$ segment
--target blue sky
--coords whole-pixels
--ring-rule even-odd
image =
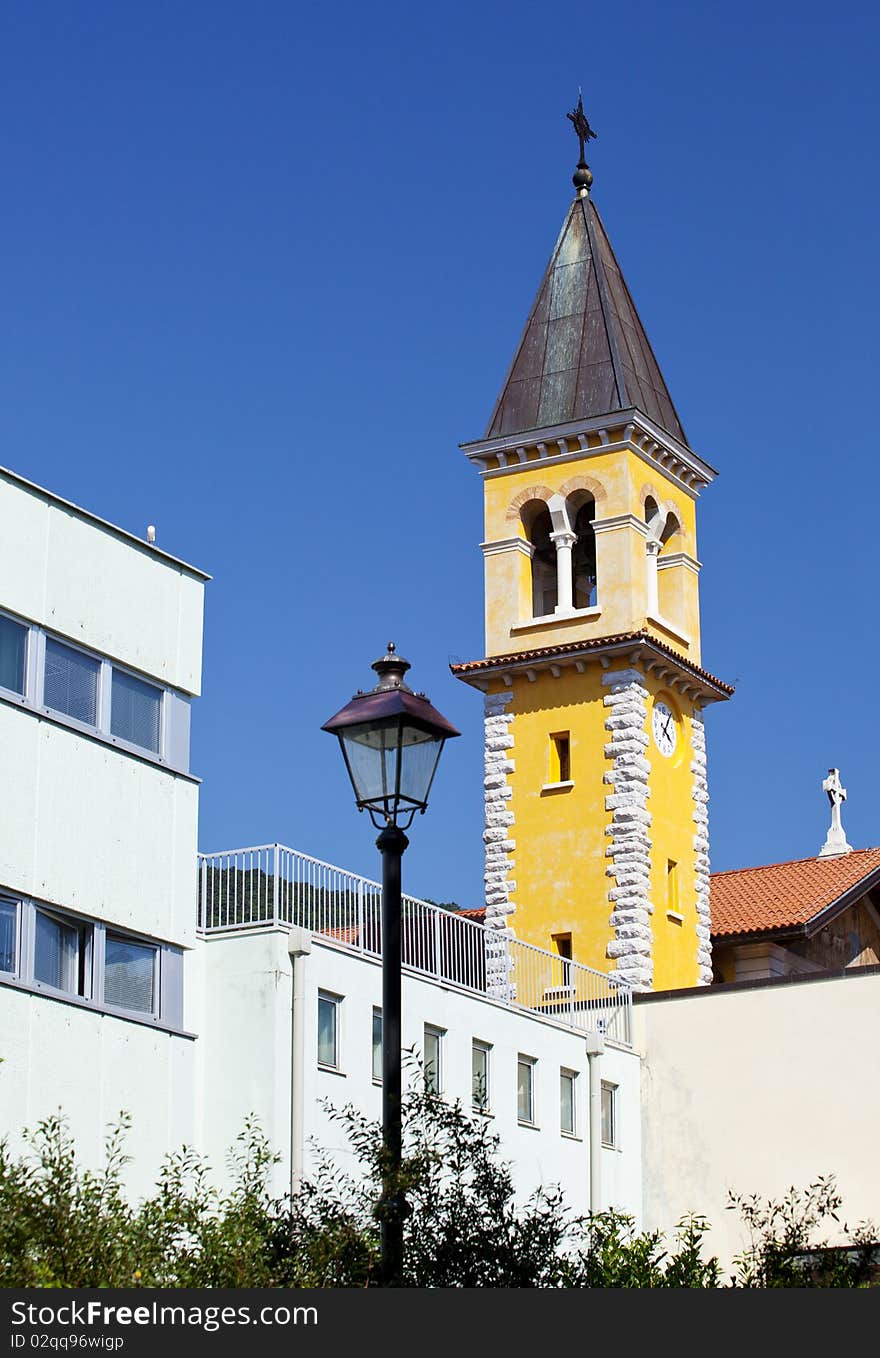
[[[413,827],[404,883],[413,892],[475,905],[482,889],[481,701],[449,676],[448,662],[482,655],[481,484],[456,445],[481,435],[569,201],[576,144],[565,116],[580,86],[598,139],[590,148],[594,195],[693,446],[722,473],[700,502],[704,664],[738,689],[708,720],[713,866],[728,867],[817,853],[829,821],[820,779],[836,764],[850,793],[843,822],[854,846],[878,844],[877,519],[880,489],[872,404],[878,364],[878,11],[868,4],[572,4],[316,5],[281,3],[7,3],[0,14],[0,248],[4,323],[0,329],[0,462],[139,534],[155,522],[160,546],[208,570],[204,691],[194,719],[194,761],[202,786],[201,846],[208,849],[277,840],[374,876],[374,832],[354,810],[339,755],[319,725],[372,676],[369,666],[391,636],[413,664],[412,680],[464,733],[444,753],[429,814]]]

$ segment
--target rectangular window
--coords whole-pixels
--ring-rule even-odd
[[[601,1133],[603,1146],[616,1148],[617,1144],[617,1086],[612,1084],[603,1082],[601,1088]]]
[[[0,687],[11,691],[23,696],[25,689],[25,661],[27,628],[7,617],[0,617]]]
[[[320,992],[318,1002],[318,1064],[333,1069],[339,1069],[339,1038],[338,1025],[340,997]]]
[[[576,1100],[576,1089],[577,1073],[563,1068],[560,1073],[560,1123],[562,1133],[572,1136],[576,1135],[577,1129]]]
[[[561,732],[550,735],[550,771],[549,782],[554,783],[571,781],[570,741],[569,732]]]
[[[16,902],[0,899],[0,971],[11,973],[16,970],[16,947],[17,907]]]
[[[156,1006],[158,948],[107,932],[105,943],[104,998],[106,1004],[143,1013],[154,1013]]]
[[[374,1007],[372,1013],[372,1077],[374,1082],[381,1083],[383,1078],[383,1062],[382,1039],[383,1032],[382,1021],[382,1010]]]
[[[64,644],[47,638],[44,680],[44,705],[90,726],[97,725],[97,697],[100,662]]]
[[[533,1058],[521,1055],[518,1057],[517,1080],[517,1106],[518,1122],[529,1125],[535,1125],[534,1075],[536,1062]]]
[[[426,1024],[424,1028],[424,1072],[425,1088],[428,1093],[438,1094],[442,1093],[442,1045],[443,1031],[430,1025]]]
[[[112,735],[158,754],[160,749],[160,743],[162,691],[154,686],[115,668],[112,672],[110,729]]]
[[[34,979],[61,991],[81,996],[87,994],[87,969],[90,928],[76,921],[37,910],[34,923]]]
[[[666,889],[666,910],[677,914],[679,910],[678,865],[674,860],[667,860]]]
[[[474,1110],[485,1113],[489,1111],[490,1107],[489,1065],[491,1047],[487,1043],[474,1039],[472,1045],[472,1101]]]

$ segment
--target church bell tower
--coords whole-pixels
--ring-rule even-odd
[[[687,987],[711,982],[705,707],[730,696],[732,688],[701,668],[696,505],[716,473],[691,448],[594,203],[583,147],[593,135],[580,102],[571,115],[581,148],[572,201],[483,439],[462,446],[484,485],[485,658],[453,666],[453,674],[485,694],[486,923],[512,930],[516,937],[624,979],[639,989]]]

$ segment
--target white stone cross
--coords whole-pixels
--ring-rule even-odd
[[[831,856],[850,852],[852,848],[848,843],[842,826],[841,815],[841,806],[847,795],[846,789],[842,786],[838,769],[832,767],[822,784],[823,791],[827,793],[831,807],[831,824],[826,839],[819,856]]]

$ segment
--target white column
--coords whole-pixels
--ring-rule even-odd
[[[647,616],[656,618],[659,614],[658,566],[658,558],[662,543],[659,540],[649,538],[646,543],[646,569],[647,573],[646,588],[646,610]]]
[[[577,540],[576,534],[566,529],[551,533],[550,537],[556,549],[557,583],[557,598],[556,613],[567,613],[573,610],[572,550]]]
[[[602,1199],[602,1176],[601,1172],[602,1154],[601,1131],[601,1058],[605,1048],[604,1039],[600,1033],[589,1032],[586,1036],[586,1051],[588,1059],[589,1079],[589,1166],[590,1188],[590,1213],[595,1214],[603,1210]]]

